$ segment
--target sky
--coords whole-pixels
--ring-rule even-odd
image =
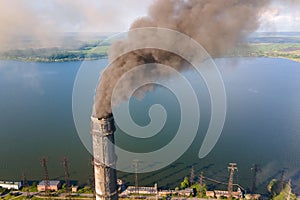
[[[81,32],[115,32],[126,31],[132,22],[139,17],[146,15],[148,6],[155,0],[41,0],[0,0],[0,9],[1,31],[6,24],[6,28],[11,29],[19,27],[23,28],[21,24],[31,23],[32,25],[49,27],[48,31]],[[300,12],[296,12],[300,7],[296,3],[290,4],[285,0],[273,0],[273,2],[269,9],[262,17],[262,25],[260,30],[291,31],[300,31]],[[289,0],[292,2],[296,2],[296,0]]]
[[[147,14],[147,8],[156,0],[42,0],[0,0],[0,44],[3,46],[13,43],[24,37],[31,36],[42,41],[47,41],[47,38],[55,32],[121,32],[126,31],[134,20]],[[300,12],[298,12],[300,5],[300,0],[269,0],[273,2],[268,8],[266,12],[261,17],[261,25],[258,31],[300,31]]]
[[[281,0],[273,0],[267,11],[262,15],[262,21],[260,29],[258,29],[258,31],[283,32],[285,31],[290,32],[288,31],[295,32],[300,32],[300,1],[298,0],[291,1]]]

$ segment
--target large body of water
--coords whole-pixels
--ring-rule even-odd
[[[251,168],[253,164],[260,164],[261,171],[258,176],[258,187],[260,192],[265,192],[267,183],[273,178],[280,178],[281,171],[285,169],[285,179],[291,179],[296,192],[300,192],[300,78],[300,63],[283,59],[263,58],[216,59],[216,61],[224,80],[228,101],[227,116],[223,132],[217,144],[211,153],[203,159],[198,159],[198,153],[204,133],[207,129],[210,110],[207,95],[201,96],[201,89],[197,94],[204,99],[200,104],[202,117],[199,132],[193,144],[181,158],[170,166],[162,170],[146,174],[140,174],[139,179],[139,185],[151,185],[157,182],[159,186],[167,186],[174,187],[179,185],[184,176],[189,176],[191,166],[194,166],[196,177],[202,170],[205,176],[224,182],[228,182],[228,174],[227,167],[229,162],[237,162],[238,170],[234,181],[246,188],[250,188],[252,180]],[[41,158],[45,156],[48,161],[49,177],[53,179],[63,179],[64,173],[62,163],[63,156],[69,158],[70,178],[84,183],[92,174],[92,169],[90,164],[91,156],[82,144],[76,131],[72,116],[72,93],[74,81],[81,62],[55,63],[28,63],[12,61],[0,61],[0,180],[21,180],[23,171],[29,180],[39,180],[43,178],[43,169],[40,163]],[[145,95],[144,101],[135,101],[131,104],[133,117],[139,124],[146,124],[148,120],[147,110],[152,103],[162,103],[170,114],[162,134],[166,141],[150,139],[145,144],[138,140],[131,140],[119,130],[116,133],[116,140],[119,145],[130,149],[134,146],[140,151],[144,151],[151,147],[158,148],[172,138],[172,134],[178,127],[179,113],[178,104],[174,96],[162,87]],[[130,174],[118,173],[121,178],[132,183],[134,176]],[[92,65],[97,65],[104,68],[107,63],[106,59],[98,61],[88,61]],[[225,187],[220,185],[213,185],[217,188]]]

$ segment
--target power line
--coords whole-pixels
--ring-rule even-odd
[[[228,183],[219,181],[214,179],[203,176],[203,179],[205,179],[216,183],[224,185],[228,185]]]
[[[227,185],[228,187],[228,183],[227,182],[223,182],[219,181],[218,180],[203,176],[203,179],[213,182],[224,185]],[[233,186],[237,186],[243,190],[245,193],[246,191],[246,189],[240,185],[238,184],[233,184]]]

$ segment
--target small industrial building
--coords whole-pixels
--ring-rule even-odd
[[[12,189],[19,190],[22,186],[21,182],[17,182],[5,181],[0,181],[0,187],[8,189]]]
[[[122,193],[125,195],[136,194],[134,193],[149,195],[153,195],[157,194],[157,188],[153,187],[140,187],[130,186]]]
[[[209,197],[214,198],[215,196],[215,192],[213,191],[206,191],[206,196]]]
[[[47,183],[46,185],[46,181],[44,180],[42,180],[37,186],[37,190],[40,191],[50,190],[53,191],[57,191],[61,188],[61,184],[60,181],[54,180],[50,180],[48,185]],[[49,186],[46,186],[47,185]]]
[[[218,198],[216,199],[220,199],[222,197],[227,197],[228,199],[229,195],[228,191],[216,190],[214,190],[215,196],[216,197]],[[239,191],[233,191],[232,193],[232,197],[233,197],[237,199],[241,199],[243,198],[243,194],[241,190],[240,189],[239,187],[238,190]]]
[[[246,194],[245,197],[245,199],[250,200],[258,200],[262,199],[261,195],[259,194]]]
[[[78,186],[72,186],[72,190],[70,190],[74,193],[78,192]]]

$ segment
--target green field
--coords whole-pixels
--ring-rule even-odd
[[[248,44],[242,44],[230,50],[228,54],[225,56],[230,57],[269,57],[284,58],[300,62],[300,43],[252,43]]]
[[[0,59],[5,60],[16,60],[30,62],[66,62],[70,61],[91,60],[95,60],[107,57],[107,52],[110,44],[100,44],[99,46],[100,41],[95,41],[93,42],[87,42],[83,44],[76,48],[64,48],[60,47],[46,48],[41,48],[35,49],[31,48],[27,49],[23,49],[11,50],[0,53]]]

